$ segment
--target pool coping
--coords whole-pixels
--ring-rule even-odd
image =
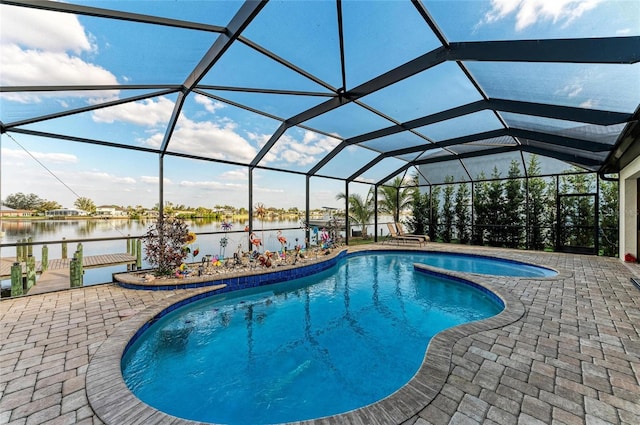
[[[480,332],[505,326],[520,319],[524,313],[524,304],[505,289],[492,284],[490,280],[491,276],[451,271],[416,263],[415,271],[453,278],[459,281],[468,282],[492,292],[503,302],[504,308],[499,314],[483,320],[468,323],[444,330],[434,336],[427,347],[422,365],[409,382],[389,396],[374,403],[342,414],[295,422],[299,424],[311,425],[352,423],[377,425],[401,423],[413,417],[433,400],[443,387],[450,372],[453,347],[460,339]],[[217,286],[207,286],[193,289],[161,301],[121,323],[99,348],[89,363],[86,376],[86,390],[89,403],[100,419],[108,425],[115,424],[121,425],[138,423],[187,425],[205,423],[175,417],[160,411],[139,400],[125,384],[121,369],[121,359],[132,339],[173,306],[182,305],[204,297],[217,294],[221,288]],[[326,262],[335,263],[341,258],[383,251],[398,252],[407,251],[430,252],[426,249],[415,250],[367,249],[329,257]],[[561,278],[562,272],[558,276],[523,279],[553,280]],[[514,276],[514,280],[522,279]]]

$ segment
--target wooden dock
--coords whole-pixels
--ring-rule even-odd
[[[70,264],[71,258],[65,259],[53,259],[49,261],[47,270],[43,272],[41,261],[36,261],[36,272],[39,276],[36,280],[36,285],[29,290],[28,294],[36,294],[55,291],[70,288]],[[83,268],[87,269],[120,265],[136,264],[136,257],[125,253],[116,253],[83,257]],[[0,280],[11,279],[11,267],[16,260],[15,257],[0,258]],[[22,262],[23,275],[26,275],[26,265]]]

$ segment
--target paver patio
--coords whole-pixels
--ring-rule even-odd
[[[505,291],[524,306],[524,314],[511,324],[478,332],[452,342],[448,377],[434,398],[424,400],[424,409],[402,423],[419,425],[452,423],[457,424],[640,424],[640,290],[630,282],[630,277],[640,277],[639,266],[624,264],[617,259],[588,256],[429,244],[426,249],[494,255],[551,267],[561,272],[559,278],[545,279],[471,276],[471,280]],[[128,290],[109,284],[0,301],[0,424],[103,424],[89,404],[86,389],[86,373],[92,356],[121,323],[144,314],[143,310],[171,301],[176,301],[209,289],[162,291]],[[378,244],[377,248],[392,249],[396,247]],[[321,423],[341,423],[337,419]],[[379,423],[390,423],[381,418]]]

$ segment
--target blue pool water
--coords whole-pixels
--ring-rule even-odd
[[[330,270],[305,278],[259,288],[220,295],[192,303],[165,315],[149,328],[129,347],[122,360],[123,377],[134,394],[149,405],[175,416],[199,421],[232,424],[270,424],[316,418],[345,412],[377,401],[391,394],[408,382],[421,365],[430,339],[441,330],[464,323],[489,317],[499,313],[503,307],[496,298],[467,284],[414,271],[412,263],[423,262],[425,255],[383,253],[349,257]]]
[[[472,273],[506,276],[521,277],[549,277],[557,275],[556,271],[546,268],[516,261],[495,258],[475,255],[437,252],[429,252],[416,258],[415,262],[429,265],[450,270]]]

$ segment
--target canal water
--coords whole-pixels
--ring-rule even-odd
[[[63,238],[68,241],[82,239],[138,237],[144,235],[155,220],[151,219],[132,220],[124,219],[42,220],[5,220],[0,223],[0,229],[3,233],[0,244],[12,244],[30,237],[35,244],[31,250],[37,261],[41,260],[43,247],[46,241],[49,259],[62,258],[62,246],[60,242]],[[189,230],[197,234],[197,238],[190,248],[199,248],[199,255],[195,257],[190,256],[187,261],[200,261],[204,255],[219,256],[225,258],[231,257],[236,250],[249,251],[249,234],[244,231],[247,221],[231,221],[231,229],[225,233],[220,221],[209,219],[186,220]],[[283,248],[278,236],[285,237],[287,249],[294,249],[296,245],[305,245],[305,231],[300,221],[288,219],[284,220],[271,220],[257,221],[254,227],[255,236],[263,241],[260,250],[278,251]],[[83,256],[119,253],[125,253],[127,249],[126,239],[102,241],[82,241]],[[112,274],[126,271],[126,265],[91,269],[85,269],[84,286],[112,282]],[[16,257],[16,248],[3,246],[0,250],[1,258]],[[77,242],[68,242],[68,257],[73,256],[77,246]],[[10,280],[1,280],[2,288],[10,287]],[[315,234],[312,230],[310,244],[316,244]],[[144,260],[144,243],[143,246],[143,268],[150,267]],[[374,226],[367,226],[370,235]],[[355,230],[360,230],[360,226],[351,226]],[[221,241],[226,237],[227,241],[226,246]]]
[[[15,243],[30,238],[35,243],[44,242],[33,246],[32,251],[37,261],[41,260],[43,243],[56,241],[59,243],[46,243],[49,259],[62,258],[62,244],[58,241],[67,240],[138,237],[144,235],[155,220],[106,219],[108,220],[84,219],[86,220],[3,220],[0,229],[4,232],[0,243],[3,245]],[[203,255],[230,257],[237,249],[248,250],[249,242],[248,234],[244,230],[247,222],[231,222],[232,228],[225,233],[220,221],[208,219],[185,220],[190,230],[198,235],[191,248],[198,247],[200,254],[196,257],[189,256],[188,261],[200,261]],[[288,248],[293,248],[298,237],[298,243],[304,243],[304,231],[297,220],[272,220],[260,223],[255,231],[257,237],[263,240],[262,249],[279,250],[282,246],[278,240],[278,229],[287,240]],[[126,239],[102,241],[82,241],[83,256],[119,253],[125,253],[127,249]],[[111,274],[126,271],[126,265],[91,269],[85,269],[84,284],[89,285],[113,281]],[[16,248],[3,246],[0,250],[0,254],[3,258],[16,257]],[[72,257],[77,248],[77,242],[68,242],[68,257]],[[227,237],[226,247],[221,246],[222,237]],[[144,260],[144,243],[143,246],[143,268],[149,267]],[[11,282],[2,281],[2,287],[7,287]]]

